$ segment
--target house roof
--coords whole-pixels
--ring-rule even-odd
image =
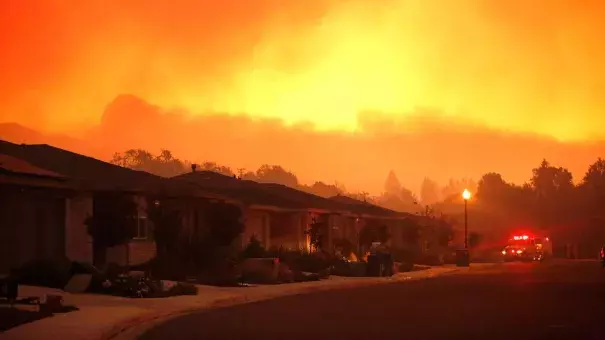
[[[384,217],[403,217],[408,215],[343,196],[339,196],[328,199],[283,185],[271,183],[260,183],[247,180],[243,180],[209,171],[196,171],[173,177],[176,179],[188,181],[196,184],[205,190],[230,196],[239,199],[248,204],[266,205],[294,209],[315,209],[335,212],[346,211],[353,213]]]
[[[7,155],[3,154],[0,154],[0,171],[1,171],[9,175],[21,175],[39,177],[58,179],[65,179],[65,177],[61,175],[54,172],[37,167],[24,160]]]
[[[23,187],[23,186],[28,187],[46,188],[65,189],[69,190],[73,188],[67,183],[61,180],[58,180],[47,177],[37,177],[31,176],[17,175],[5,173],[0,171],[0,184],[16,186]]]
[[[40,172],[53,173],[70,179],[76,187],[85,190],[102,191],[115,190],[120,191],[174,195],[194,195],[210,197],[190,186],[145,172],[132,170],[105,162],[94,158],[78,154],[44,144],[37,145],[15,144],[0,140],[0,153],[22,161],[13,163],[12,167],[20,171]]]
[[[371,215],[375,216],[388,217],[411,217],[411,214],[403,213],[395,211],[378,206],[343,195],[336,195],[328,199],[348,206],[351,211],[355,213]]]
[[[300,205],[310,209],[315,209],[335,211],[341,211],[348,210],[346,205],[313,194],[292,188],[281,184],[267,183],[259,183],[266,190],[286,199],[289,199],[298,202]]]
[[[221,195],[225,195],[242,201],[247,204],[254,204],[272,206],[290,209],[296,209],[309,208],[294,200],[289,199],[268,190],[261,184],[253,181],[243,180],[210,171],[195,171],[173,177],[173,179],[194,184],[206,191]]]

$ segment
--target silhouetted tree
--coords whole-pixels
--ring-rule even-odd
[[[577,195],[580,205],[579,212],[583,217],[583,223],[581,227],[582,240],[593,247],[598,248],[605,244],[605,211],[602,206],[605,206],[605,160],[598,158],[596,162],[591,164],[577,190]]]
[[[548,161],[543,160],[539,167],[533,169],[532,171],[533,175],[530,182],[536,194],[540,198],[549,198],[558,195],[570,193],[574,186],[572,174],[566,168],[552,166]]]
[[[168,257],[173,258],[177,257],[185,258],[181,252],[183,250],[180,246],[179,241],[179,236],[183,229],[182,215],[178,208],[170,205],[159,197],[150,197],[147,201],[147,215],[149,220],[153,223],[156,246],[157,257],[161,259]]]
[[[598,158],[596,162],[590,165],[590,166],[583,178],[583,182],[579,185],[586,200],[592,203],[585,202],[590,206],[592,211],[601,210],[599,207],[605,206],[605,160]]]
[[[278,165],[270,165],[264,164],[257,170],[256,175],[258,181],[264,183],[276,183],[288,186],[294,188],[299,187],[298,178],[293,173],[286,170],[282,167]]]
[[[442,189],[442,193],[444,198],[448,198],[454,196],[460,196],[464,189],[468,189],[471,193],[475,193],[477,189],[477,185],[472,179],[468,178],[464,178],[460,180],[456,180],[451,177],[448,182]]]
[[[500,174],[494,173],[488,173],[483,175],[478,184],[477,190],[476,197],[484,202],[494,204],[505,204],[507,198],[511,196],[512,188],[509,184],[505,182]]]
[[[417,204],[418,200],[415,194],[410,190],[404,187],[402,187],[401,191],[399,196],[403,204],[408,205]]]
[[[266,252],[266,250],[263,246],[262,244],[255,235],[252,235],[250,239],[248,244],[242,252],[241,256],[244,258],[259,258],[265,256]]]
[[[97,265],[104,265],[106,260],[106,254],[107,248],[128,243],[136,235],[136,231],[138,220],[138,208],[136,203],[131,196],[118,193],[103,193],[94,195],[93,202],[93,215],[86,218],[85,223],[88,233],[93,240],[93,262]]]
[[[390,195],[399,196],[401,193],[402,188],[401,184],[393,170],[392,169],[389,173],[385,182],[384,189],[385,193]]]
[[[483,237],[482,236],[482,235],[476,232],[470,232],[468,236],[468,244],[469,248],[474,248],[478,246],[481,242]]]
[[[218,165],[218,164],[214,162],[206,161],[201,164],[201,170],[208,171],[210,171],[222,174],[228,176],[233,176],[234,174],[233,170],[229,167],[221,165]]]
[[[226,246],[231,245],[234,240],[243,232],[244,228],[243,217],[241,209],[234,205],[221,202],[216,203],[211,203],[206,210],[205,218],[206,222],[209,227],[210,237],[217,242],[218,246]]]
[[[131,149],[121,153],[115,153],[111,161],[111,163],[135,170],[144,171],[165,177],[172,177],[183,173],[187,171],[187,164],[178,159],[174,158],[173,154],[168,150],[162,149],[159,155],[155,156],[146,150],[138,149]]]
[[[159,176],[168,177],[173,177],[181,174],[190,171],[192,163],[184,161],[174,157],[171,151],[164,149],[161,150],[159,155],[156,156],[146,150],[140,149],[131,149],[121,153],[115,153],[111,161],[111,163],[135,170],[145,171]],[[198,166],[196,163],[196,169],[204,171],[213,171],[228,176],[232,176],[235,174],[230,167],[220,165],[214,162],[207,161]]]
[[[420,196],[421,200],[424,205],[428,205],[433,204],[439,201],[439,191],[438,184],[434,181],[426,177],[422,181],[420,192]]]
[[[328,198],[331,197],[344,194],[343,190],[342,190],[335,185],[329,185],[323,182],[319,181],[313,184],[309,189],[310,192],[316,195]]]
[[[437,245],[443,247],[447,247],[454,238],[454,230],[452,224],[445,219],[445,217],[442,217],[434,219],[435,223],[435,227],[436,241]]]
[[[323,222],[316,219],[313,219],[312,223],[310,224],[308,229],[304,233],[309,236],[311,249],[317,251],[323,250],[326,234],[327,224]]]
[[[241,174],[241,179],[246,180],[254,181],[258,181],[258,177],[257,177],[255,172],[251,171],[244,171],[242,175]]]
[[[552,166],[548,161],[543,160],[539,167],[533,169],[530,184],[534,193],[537,219],[539,224],[544,227],[565,224],[572,217],[570,213],[574,210],[576,201],[574,199],[575,194],[572,174],[565,168]]]

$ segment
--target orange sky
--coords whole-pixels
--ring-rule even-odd
[[[299,0],[182,0],[160,1],[128,0],[85,1],[51,0],[3,1],[0,5],[0,42],[3,58],[0,68],[0,121],[14,121],[41,130],[74,134],[99,124],[107,104],[120,94],[129,93],[166,109],[178,109],[188,117],[215,112],[279,118],[288,123],[312,122],[318,130],[357,131],[358,138],[364,138],[373,114],[380,113],[379,121],[388,123],[380,129],[403,134],[409,130],[409,120],[423,119],[421,106],[439,113],[443,130],[456,121],[521,133],[534,133],[565,140],[605,140],[605,62],[605,4],[598,0]],[[200,157],[181,145],[188,158]]]

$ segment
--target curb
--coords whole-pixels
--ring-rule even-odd
[[[303,287],[267,294],[256,294],[246,295],[245,293],[231,297],[216,300],[206,305],[202,305],[180,309],[175,311],[160,313],[155,313],[151,311],[137,317],[126,320],[102,335],[98,340],[131,340],[136,339],[150,329],[159,324],[178,317],[200,311],[222,308],[274,299],[282,297],[306,294],[325,291],[353,288],[372,286],[382,284],[391,284],[435,278],[444,275],[453,274],[461,270],[458,268],[453,268],[443,272],[434,274],[424,277],[412,277],[408,276],[404,279],[382,278],[376,278],[376,280],[354,281],[344,281],[334,284]]]

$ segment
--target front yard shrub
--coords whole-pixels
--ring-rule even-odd
[[[318,273],[324,273],[330,268],[331,268],[334,262],[333,258],[327,254],[320,252],[315,252],[311,253],[304,251],[300,251],[294,253],[290,252],[283,255],[283,260],[293,269],[305,272]]]
[[[165,256],[161,258],[156,257],[142,264],[131,266],[129,270],[142,271],[147,275],[156,279],[162,279],[178,281],[186,279],[188,272],[187,266],[180,260],[174,257]]]
[[[250,239],[248,244],[239,256],[244,259],[249,258],[260,258],[269,255],[265,249],[262,244],[257,238],[254,234]]]
[[[70,279],[71,277],[71,272],[72,262],[66,259],[56,260],[50,260],[42,259],[28,262],[21,267],[11,272],[11,276],[15,277],[20,284],[46,287],[59,289],[63,289]]]

